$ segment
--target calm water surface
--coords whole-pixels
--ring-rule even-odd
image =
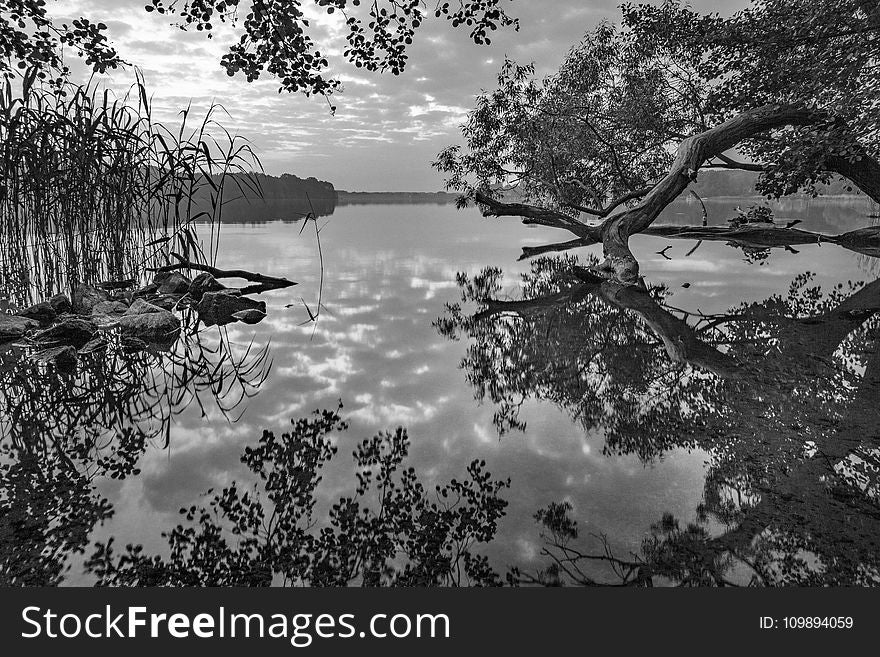
[[[542,540],[533,513],[552,502],[569,501],[586,547],[601,545],[590,534],[604,535],[615,555],[637,553],[654,525],[667,512],[683,523],[699,520],[711,467],[707,443],[685,440],[649,450],[608,449],[612,409],[584,420],[564,381],[542,380],[531,362],[533,384],[515,415],[526,429],[500,432],[498,400],[476,398],[475,373],[464,361],[482,334],[457,327],[455,341],[438,331],[437,319],[450,316],[445,305],[463,302],[456,274],[478,275],[486,266],[501,269],[493,296],[515,300],[522,296],[521,276],[532,271],[532,262],[517,260],[522,247],[569,238],[549,229],[525,227],[512,220],[484,219],[473,209],[459,211],[448,205],[351,205],[320,220],[324,267],[323,289],[319,289],[320,266],[312,227],[285,221],[223,225],[218,267],[254,270],[299,281],[299,286],[265,294],[269,315],[259,326],[230,325],[225,333],[235,352],[267,347],[272,367],[254,395],[228,413],[221,413],[210,395],[171,414],[167,449],[162,438],[140,458],[138,475],[96,479],[97,491],[115,507],[114,517],[91,532],[93,541],[115,536],[120,543],[142,543],[149,552],[165,550],[160,533],[179,522],[179,508],[204,499],[204,492],[252,477],[238,457],[266,428],[282,432],[293,418],[342,402],[352,428],[336,437],[340,454],[323,477],[319,502],[325,504],[353,488],[350,454],[357,442],[382,430],[406,426],[412,442],[409,461],[428,487],[461,476],[470,461],[483,458],[492,474],[512,479],[504,495],[510,504],[493,543],[483,550],[498,569],[543,567]],[[723,243],[704,242],[693,253],[694,241],[638,237],[631,240],[648,284],[667,286],[666,306],[710,315],[787,293],[793,280],[806,271],[815,273],[811,284],[828,289],[847,281],[874,280],[876,261],[831,245],[797,246],[797,253],[776,248],[768,257],[751,257]],[[867,203],[797,201],[777,207],[777,216],[803,220],[799,228],[836,233],[869,224]],[[660,223],[699,223],[699,205],[682,203],[672,207]],[[651,426],[639,424],[638,414],[651,405],[643,396],[634,402],[636,417],[619,430],[650,442]],[[733,206],[750,201],[710,202],[710,223],[723,223]],[[500,339],[502,358],[535,360],[535,344],[520,353]],[[678,415],[698,417],[697,402],[675,398]],[[75,556],[68,582],[87,582]],[[324,307],[316,323],[310,322],[304,303],[314,312],[320,292]],[[583,341],[570,335],[562,353],[583,349]],[[672,383],[660,377],[654,395],[663,399]],[[710,534],[723,534],[716,517],[703,523]],[[729,578],[746,583],[751,575],[734,567]],[[476,312],[479,305],[467,300],[462,305],[463,317]],[[570,327],[587,323],[588,317],[568,314]],[[601,246],[576,252],[583,263]],[[860,361],[852,369],[859,376],[866,366]],[[626,344],[617,359],[627,359]],[[753,400],[763,393],[753,385]],[[697,426],[712,424],[702,416]]]

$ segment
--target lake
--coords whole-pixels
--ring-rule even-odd
[[[822,450],[822,431],[844,431],[848,408],[876,392],[868,378],[874,342],[873,305],[847,310],[848,332],[823,357],[846,363],[818,373],[794,371],[787,363],[812,362],[811,350],[792,357],[765,320],[781,313],[768,299],[787,296],[793,281],[809,270],[797,314],[809,316],[829,310],[809,289],[875,279],[877,261],[830,244],[817,244],[754,254],[723,244],[639,236],[630,240],[648,284],[666,286],[657,304],[615,297],[616,308],[587,295],[524,311],[518,320],[489,316],[473,322],[481,297],[462,299],[462,272],[471,280],[486,268],[497,268],[489,286],[494,299],[513,300],[537,296],[556,265],[517,261],[522,248],[569,238],[552,230],[481,217],[475,209],[456,210],[452,205],[344,205],[320,220],[320,255],[313,226],[296,220],[222,224],[217,265],[291,278],[298,286],[264,294],[268,316],[258,325],[235,324],[201,331],[208,346],[219,342],[244,361],[265,348],[264,368],[242,400],[230,379],[215,387],[229,408],[221,410],[210,385],[195,396],[184,390],[171,407],[136,419],[115,415],[116,429],[167,419],[137,459],[137,473],[92,479],[93,490],[113,507],[113,516],[89,529],[89,540],[142,544],[148,553],[168,552],[162,533],[180,522],[180,508],[207,501],[206,491],[255,479],[239,456],[268,429],[281,434],[292,420],[341,403],[350,429],[332,436],[339,451],[318,487],[315,521],[320,527],[332,502],[355,488],[351,453],[360,441],[380,431],[406,427],[410,440],[408,463],[428,490],[462,476],[471,461],[484,459],[486,471],[511,483],[501,494],[508,503],[491,544],[474,546],[502,574],[511,566],[533,573],[551,564],[535,513],[553,503],[568,503],[579,534],[571,543],[584,553],[609,554],[626,561],[652,543],[657,583],[688,580],[697,566],[681,566],[685,538],[710,542],[745,524],[743,496],[769,499],[781,489],[771,466],[790,472],[812,447]],[[846,544],[823,542],[816,527],[786,534],[811,537],[785,553],[782,539],[761,553],[758,564],[723,541],[717,544],[743,560],[724,566],[725,582],[747,584],[776,572],[783,581],[870,583],[877,576],[876,561],[855,557],[876,547],[876,500],[870,447],[854,446],[861,455],[852,488],[869,499],[853,513],[859,529]],[[722,356],[734,356],[762,378],[723,386],[714,381],[719,368],[687,352],[688,336],[655,335],[648,328],[706,325],[736,307],[762,304],[762,330],[704,334]],[[775,205],[777,220],[801,219],[800,229],[832,233],[869,225],[870,205],[857,199],[797,200]],[[831,520],[838,496],[798,487],[784,490],[762,522],[773,524],[794,513],[786,501],[811,499],[804,514],[819,515],[829,535],[840,530]],[[658,223],[699,224],[702,209],[696,202],[672,204]],[[661,527],[665,513],[681,526],[662,550],[678,549],[676,569],[659,567],[657,537],[670,539],[670,527]],[[753,199],[708,201],[709,224],[723,224],[736,206],[754,203]],[[83,572],[83,555],[71,554],[65,581],[77,585],[95,579]],[[613,582],[616,576],[610,561],[582,564],[587,577]],[[880,426],[857,410],[859,440],[876,439]],[[784,532],[778,524],[753,531],[746,545]],[[818,381],[835,387],[836,392],[811,392],[812,403],[801,398]],[[782,434],[776,423],[792,433],[766,453],[748,441],[765,446]],[[596,246],[573,252],[584,263],[602,250]],[[717,547],[713,548],[702,570],[719,569]],[[734,471],[752,453],[761,467]],[[609,327],[604,346],[584,351],[597,343],[601,325]],[[668,357],[680,342],[684,355],[678,363]],[[819,409],[829,428],[810,414]]]

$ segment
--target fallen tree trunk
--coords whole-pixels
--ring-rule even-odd
[[[871,227],[859,229],[836,235],[830,235],[798,229],[755,223],[737,227],[725,226],[652,226],[643,231],[643,234],[674,239],[686,239],[710,241],[724,241],[739,247],[761,249],[787,247],[802,245],[828,243],[838,245],[849,250],[873,257],[880,257],[880,227]]]
[[[177,264],[168,265],[151,270],[157,272],[168,272],[183,269],[187,269],[205,272],[210,274],[216,278],[240,278],[258,284],[241,289],[242,294],[259,293],[259,292],[290,287],[298,283],[283,278],[270,276],[245,270],[235,269],[224,270],[208,265],[192,262],[173,252],[171,256],[178,260]]]

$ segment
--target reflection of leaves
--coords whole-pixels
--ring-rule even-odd
[[[88,542],[88,535],[96,524],[110,517],[112,513],[109,503],[94,492],[90,480],[54,454],[36,455],[15,451],[7,444],[0,447],[0,585],[56,585],[62,582],[67,555],[83,551]]]
[[[574,509],[570,502],[557,503],[553,501],[547,508],[538,510],[535,515],[535,520],[545,527],[556,538],[561,541],[576,539],[578,535],[577,523],[567,514]]]
[[[743,246],[742,249],[744,257],[744,261],[750,264],[764,265],[768,260],[771,254],[770,249]]]
[[[111,540],[97,546],[86,567],[105,585],[267,585],[273,583],[324,585],[388,585],[495,584],[501,582],[484,557],[471,552],[475,545],[491,542],[507,504],[499,495],[510,483],[494,479],[480,460],[469,465],[466,478],[436,487],[432,500],[413,469],[404,467],[410,442],[403,428],[362,441],[354,452],[357,485],[353,495],[343,497],[331,506],[326,522],[318,523],[314,518],[322,467],[332,460],[337,450],[329,435],[347,429],[338,412],[326,411],[295,421],[289,433],[278,436],[266,430],[256,446],[246,448],[242,460],[261,482],[247,491],[234,482],[213,496],[206,507],[194,505],[181,511],[187,521],[166,534],[170,549],[168,558],[145,555],[141,546],[129,546],[119,555]]]
[[[634,455],[651,462],[673,448],[700,448],[709,454],[703,499],[689,524],[668,517],[655,525],[638,558],[617,558],[603,539],[601,550],[573,547],[575,525],[567,524],[565,505],[547,507],[536,518],[549,533],[548,569],[512,578],[519,583],[598,583],[602,578],[583,565],[604,565],[615,570],[610,582],[636,583],[655,579],[697,585],[751,582],[767,585],[880,583],[880,516],[877,512],[876,454],[880,451],[880,410],[875,403],[880,386],[880,354],[876,315],[880,308],[880,283],[838,285],[827,292],[813,285],[810,272],[795,278],[787,294],[745,304],[717,316],[692,313],[669,306],[663,289],[646,292],[599,282],[582,282],[572,259],[537,260],[523,280],[520,299],[493,299],[501,287],[488,289],[462,277],[463,301],[477,304],[477,312],[467,315],[462,304],[451,308],[437,325],[443,335],[466,336],[470,342],[462,366],[478,398],[488,397],[496,404],[499,433],[515,426],[524,399],[551,400],[605,441],[605,450]]]
[[[707,410],[705,377],[689,371],[685,364],[671,361],[649,326],[632,312],[613,306],[572,275],[574,258],[539,258],[521,280],[521,299],[507,302],[491,298],[500,292],[501,270],[487,269],[474,277],[459,276],[463,303],[478,304],[478,312],[468,316],[460,303],[447,308],[447,313],[434,324],[442,335],[453,339],[466,335],[471,340],[461,365],[477,399],[488,399],[496,405],[494,423],[500,434],[525,427],[519,413],[526,400],[534,398],[551,400],[565,410],[587,430],[604,434],[606,451],[636,452],[648,461],[672,445],[680,445],[687,439],[682,426],[696,426],[698,416]],[[669,293],[661,287],[650,291],[653,298],[662,300]]]

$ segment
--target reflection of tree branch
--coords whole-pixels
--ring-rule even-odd
[[[740,227],[716,226],[682,226],[652,225],[639,233],[646,235],[674,239],[713,241],[721,241],[740,248],[755,249],[783,248],[801,245],[828,243],[870,257],[880,257],[880,227],[871,227],[859,229],[836,235],[831,235],[798,229],[767,225],[746,225]],[[590,233],[589,235],[568,241],[544,245],[523,247],[520,259],[530,258],[547,253],[557,252],[595,245],[599,241]],[[567,228],[566,226],[559,225],[554,227]]]
[[[663,305],[663,292],[609,282],[569,258],[535,260],[523,281],[523,298],[509,301],[492,298],[500,288],[501,272],[493,269],[471,279],[460,278],[464,301],[477,301],[480,310],[466,318],[455,305],[451,321],[474,340],[463,363],[479,397],[490,395],[502,415],[501,433],[517,419],[509,417],[511,399],[534,397],[554,401],[590,430],[605,436],[605,448],[650,460],[672,447],[700,447],[712,455],[697,523],[684,527],[664,519],[636,562],[645,564],[643,573],[685,584],[729,586],[738,582],[746,566],[756,584],[813,583],[854,583],[877,580],[880,545],[880,518],[875,499],[879,486],[853,470],[853,458],[872,463],[878,450],[880,359],[875,319],[880,309],[880,280],[847,291],[840,285],[826,298],[806,274],[794,279],[787,298],[777,296],[711,316]],[[601,553],[551,543],[550,568],[516,580],[523,583],[595,583],[601,580],[587,564],[600,562]],[[709,516],[728,528],[715,536],[709,533]],[[627,581],[627,571],[614,572],[618,582]],[[649,336],[658,336],[663,349],[654,348]],[[443,333],[458,335],[441,322]]]
[[[606,302],[639,315],[651,329],[662,340],[666,353],[674,363],[687,363],[705,371],[714,373],[723,378],[737,378],[743,376],[740,367],[732,357],[716,349],[699,338],[695,330],[685,322],[665,310],[645,291],[636,287],[622,285],[608,281],[599,285],[599,293]]]
[[[672,361],[678,363],[688,363],[706,371],[713,372],[725,378],[741,376],[738,364],[732,358],[702,341],[691,326],[665,310],[644,290],[630,286],[625,286],[598,278],[587,269],[575,268],[576,275],[587,282],[563,290],[554,294],[531,299],[511,301],[485,300],[485,309],[474,315],[474,321],[482,321],[494,315],[505,313],[514,313],[525,317],[537,312],[544,312],[561,304],[575,303],[587,296],[593,296],[612,306],[633,312],[640,316],[661,340],[667,353]]]

